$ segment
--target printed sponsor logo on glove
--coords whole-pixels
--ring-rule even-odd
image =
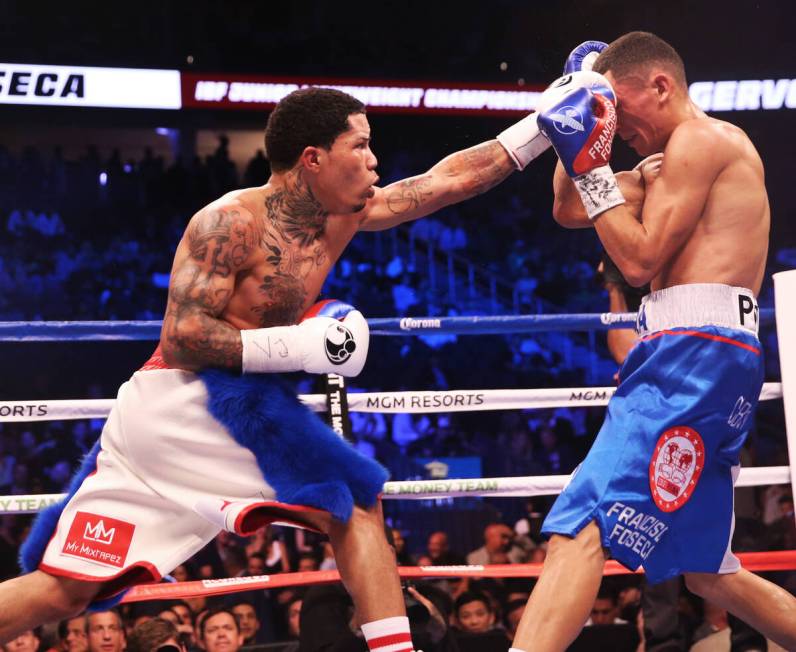
[[[583,115],[576,107],[570,106],[565,106],[560,108],[558,112],[549,116],[553,123],[554,128],[560,133],[564,135],[571,135],[577,132],[582,132],[586,129],[583,124]]]
[[[343,364],[349,359],[356,349],[356,343],[352,334],[348,328],[342,324],[331,324],[327,329],[325,335],[325,348],[326,356],[332,364],[339,365]]]

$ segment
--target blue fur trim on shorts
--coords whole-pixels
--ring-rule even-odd
[[[199,373],[208,391],[208,410],[229,432],[236,442],[252,451],[267,482],[275,490],[278,501],[290,504],[310,506],[326,510],[343,523],[349,519],[355,504],[366,508],[375,505],[389,474],[380,464],[362,455],[298,400],[294,389],[279,376],[272,374],[233,375],[224,371],[208,370]]]
[[[97,459],[100,449],[100,443],[98,439],[84,458],[80,467],[71,480],[66,497],[62,500],[49,506],[38,514],[25,541],[20,548],[19,559],[19,565],[24,573],[29,573],[37,569],[42,560],[47,546],[55,531],[56,526],[66,505],[80,487],[87,476],[96,471]]]

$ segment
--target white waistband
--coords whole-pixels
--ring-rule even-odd
[[[684,327],[716,326],[744,330],[757,336],[759,323],[759,308],[753,293],[749,289],[720,284],[688,284],[675,286],[653,292],[644,297],[638,314],[636,329],[640,336],[671,328]]]

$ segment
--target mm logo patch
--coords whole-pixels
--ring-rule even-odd
[[[78,557],[119,568],[124,568],[136,525],[106,516],[78,511],[75,516],[62,549],[62,553],[71,556]]]
[[[698,432],[686,426],[676,426],[665,431],[658,440],[650,462],[649,475],[651,494],[657,506],[664,512],[672,512],[682,507],[691,497],[695,489],[704,466],[705,452],[703,441]]]

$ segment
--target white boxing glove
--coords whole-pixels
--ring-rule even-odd
[[[369,343],[369,330],[367,322],[361,313],[348,304],[333,300],[321,301],[308,310],[297,325],[246,330],[240,331],[243,349],[242,368],[244,373],[274,373],[298,371],[321,374],[333,373],[352,378],[360,373],[366,361]]]

